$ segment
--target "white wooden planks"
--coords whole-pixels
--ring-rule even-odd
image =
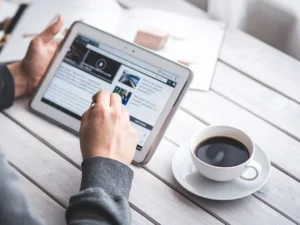
[[[137,225],[153,225],[153,223],[148,220],[140,214],[134,210],[131,210],[132,216],[132,224]]]
[[[256,218],[265,219],[265,221],[271,220],[270,213],[274,216],[276,214],[272,209],[268,207],[263,203],[256,199],[252,197],[250,197],[251,200],[247,201],[243,200],[241,204],[244,208],[250,209],[251,207],[260,208],[259,213],[264,211],[267,213],[257,214],[248,214],[247,211],[242,210],[240,211],[241,206],[234,201],[232,206],[230,201],[228,204],[228,209],[233,209],[237,212],[240,217],[234,217],[230,214],[234,211],[227,211],[225,208],[220,211],[220,208],[216,207],[220,204],[214,204],[209,201],[204,207],[208,210],[213,211],[216,215],[221,216],[225,221],[230,220],[230,223],[235,224],[240,224],[240,222],[243,218],[247,218],[249,217],[248,221],[252,221]],[[170,126],[167,133],[172,132],[175,137],[167,136],[176,142],[180,141],[182,135],[187,138],[197,129],[205,126],[192,117],[187,115],[186,117],[182,118],[178,117],[176,113],[176,116]],[[29,111],[25,111],[21,104],[17,104],[13,108],[8,111],[11,116],[18,119],[23,123],[31,123],[30,129],[35,129],[36,126],[42,126],[42,124],[49,123],[41,118],[41,121],[37,120],[37,123],[31,118],[34,117]],[[71,136],[68,139],[70,146],[74,146],[73,151],[78,147],[77,139]],[[153,182],[147,182],[146,180],[145,186],[140,186],[140,188],[135,188],[135,182],[134,184],[132,192],[139,191],[146,188],[151,183],[153,186]],[[44,134],[42,133],[47,133],[47,129],[48,130],[52,130],[47,128],[46,132],[44,128],[42,132],[39,132],[39,135],[44,135],[48,138],[54,139],[57,137],[53,136]],[[170,166],[168,162],[163,163],[155,163],[158,167],[162,165]],[[184,123],[178,122],[179,125],[176,125],[177,129],[174,129],[173,124],[176,121],[181,121]],[[136,176],[140,178],[139,171],[135,170]],[[63,147],[64,141],[60,140],[59,144]],[[159,170],[161,173],[157,173],[158,176],[162,176],[162,172],[163,170]],[[50,124],[54,129],[61,129],[51,124]],[[153,191],[160,190],[156,186]],[[161,150],[158,152],[167,152],[169,151]],[[184,112],[180,111],[178,113],[186,114]],[[73,139],[73,144],[71,143],[70,139]],[[143,205],[144,208],[145,206],[147,210],[147,205]],[[62,131],[61,135],[66,131]],[[285,218],[282,220],[286,222]],[[277,215],[281,218],[280,214]],[[185,126],[186,123],[189,126]],[[141,176],[145,176],[142,173]],[[22,102],[23,104],[27,103]],[[159,153],[157,152],[155,155]],[[166,201],[164,198],[164,202]],[[277,220],[281,222],[283,221]]]
[[[74,194],[78,193],[81,176],[80,171],[71,164],[61,157],[20,127],[5,116],[0,113],[0,124],[2,125],[0,129],[0,139],[1,149],[6,155],[8,160],[15,166],[42,187],[61,203],[65,207],[67,207],[70,196]],[[146,220],[139,214],[134,211],[132,215],[136,225],[143,223]],[[42,216],[46,212],[42,210],[43,204],[39,205],[39,201],[33,198],[34,208],[41,207],[36,211]],[[47,219],[49,216],[48,214],[45,221],[51,222],[55,219]],[[58,217],[61,215],[58,212]],[[33,191],[32,194],[36,194]]]
[[[208,216],[203,210],[175,191],[156,178],[155,176],[151,175],[142,168],[137,168],[132,166],[131,168],[134,170],[134,181],[132,187],[131,193],[130,200],[133,204],[153,218],[161,224],[169,225],[170,224],[174,225],[191,224],[223,224],[212,217]]]
[[[46,225],[66,225],[65,216],[65,209],[48,196],[42,191],[24,177],[24,176],[20,175],[19,177],[20,179],[22,189],[23,188],[24,192],[27,196],[33,213],[44,220],[46,223]],[[148,220],[140,214],[134,210],[131,210],[132,216],[132,225],[153,225],[153,223]]]
[[[2,114],[0,114],[1,127],[0,130],[0,136],[1,150],[5,153],[8,160],[14,165],[54,195],[64,206],[68,206],[68,201],[70,196],[78,193],[80,185],[81,174],[79,170],[69,163],[64,159],[48,148],[34,137],[21,128],[16,124]]]
[[[254,195],[258,197],[269,204],[275,207],[287,215],[292,218],[300,224],[300,214],[299,216],[300,208],[300,186],[299,182],[295,181],[285,174],[277,169],[273,167],[271,173],[270,179],[268,184]]]
[[[293,220],[300,222],[300,183],[273,167],[271,173],[268,183],[258,192],[254,194],[258,198],[267,203]],[[206,125],[181,110],[179,110],[175,115],[174,119],[171,123],[167,131],[166,135],[168,139],[174,140],[175,144],[181,145],[180,144],[188,142],[190,138],[194,133],[203,129]],[[164,154],[166,155],[169,154],[163,150],[156,153],[159,155]],[[166,171],[171,169],[164,168],[166,169],[161,169],[161,171]],[[243,215],[243,217],[249,216],[248,213],[247,215]],[[250,221],[254,221],[251,218]]]
[[[240,105],[260,117],[287,133],[298,140],[300,140],[300,105],[292,100],[259,83],[258,83],[230,67],[220,62],[218,62],[212,89],[217,92]],[[300,83],[299,85],[299,93],[300,91]],[[300,70],[299,75],[300,77]]]
[[[300,179],[300,168],[298,164],[300,160],[300,143],[277,129],[273,126],[240,107],[217,94],[212,92],[203,93],[190,91],[183,100],[182,107],[187,110],[193,112],[194,115],[206,122],[210,124],[223,124],[233,126],[245,131],[253,138],[255,142],[267,152],[274,165],[283,170],[291,176],[299,181]]]
[[[171,164],[172,158],[174,154],[177,149],[173,144],[165,140],[163,140],[159,146],[153,158],[147,166],[148,169],[160,176],[175,189],[181,192],[186,196],[191,199],[195,202],[209,211],[217,215],[226,221],[230,224],[242,225],[265,224],[276,224],[280,225],[285,224],[295,224],[290,221],[272,209],[262,202],[252,196],[247,197],[242,199],[231,201],[214,201],[208,200],[201,198],[189,193],[182,188],[175,180],[172,174],[171,168]]]
[[[270,87],[298,102],[300,102],[300,90],[299,92],[300,84],[300,62],[255,38],[241,31],[233,29],[229,29],[227,33],[219,58],[224,62],[237,69],[265,85]]]
[[[130,198],[130,202],[155,220],[162,224],[170,224],[174,225],[189,224],[221,224],[218,220],[213,217],[166,185],[142,168],[132,167],[135,173],[135,177]],[[63,153],[65,155],[73,157],[76,151],[78,155],[71,159],[79,165],[81,161],[78,138],[70,134],[64,135],[67,132],[56,126],[36,116],[28,111],[24,106],[28,101],[26,98],[25,100],[17,101],[14,106],[7,111],[6,112],[20,123],[27,127],[28,129],[37,134]],[[61,165],[58,165],[54,162],[58,159],[51,158],[52,155],[47,153],[50,149],[44,146],[42,155],[46,158],[50,158],[48,161],[54,161],[53,166],[62,166],[67,167],[70,165],[75,168],[72,164],[65,165],[61,162],[56,162]],[[69,187],[69,189],[75,192],[74,187],[80,187],[79,186],[79,169],[78,172],[74,171],[67,172],[66,175],[75,174],[78,181],[69,182],[73,187]],[[28,169],[30,176],[34,176],[38,172],[34,172],[30,169]],[[61,173],[57,168],[51,173]],[[43,186],[48,186],[48,182],[43,182]],[[17,161],[20,166],[24,162]],[[13,135],[16,136],[27,136],[25,135]],[[59,160],[64,160],[60,156]],[[61,192],[58,188],[57,193]],[[52,174],[54,178],[57,175]],[[182,212],[182,208],[184,208],[184,213]],[[29,143],[34,142],[32,139]],[[34,177],[34,179],[38,179],[38,177]],[[175,202],[178,204],[173,204]]]
[[[66,224],[65,219],[65,209],[32,183],[19,173],[19,178],[21,187],[26,195],[31,209],[33,214],[42,219],[46,222],[47,225],[64,225]]]

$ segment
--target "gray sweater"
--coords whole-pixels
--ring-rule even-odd
[[[129,167],[115,160],[98,157],[85,159],[82,164],[82,178],[80,192],[76,195],[71,197],[69,203],[66,213],[66,220],[68,225],[117,225],[122,224],[126,225],[131,224],[131,220],[130,209],[128,199],[133,177],[133,172]],[[24,195],[18,185],[18,179],[16,174],[8,165],[4,156],[0,151],[0,225],[40,225],[44,224],[41,220],[32,215],[28,208],[28,204]],[[7,67],[0,67],[0,109],[6,108],[12,105],[14,97],[14,81]]]

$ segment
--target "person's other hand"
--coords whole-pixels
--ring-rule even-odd
[[[63,25],[63,18],[60,16],[58,16],[57,20],[32,40],[25,56],[23,60],[12,64],[8,65],[8,67],[12,74],[14,78],[15,84],[15,97],[23,96],[32,94],[39,83],[41,79],[44,75],[48,66],[56,51],[60,43],[60,40],[53,40],[54,36],[59,33]]]
[[[129,113],[123,108],[120,96],[116,94],[111,94],[104,90],[102,90],[93,96],[94,107],[92,107],[83,114],[80,131],[80,142],[83,159],[100,156],[101,157],[110,158],[121,162],[128,165],[132,162],[135,153],[137,142],[137,133],[134,127],[130,124],[129,117]]]

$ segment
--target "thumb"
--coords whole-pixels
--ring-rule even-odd
[[[58,34],[62,27],[64,23],[64,21],[62,17],[60,16],[58,16],[56,22],[55,22],[48,27],[41,33],[36,37],[41,39],[44,43],[47,43],[51,41],[56,34]]]

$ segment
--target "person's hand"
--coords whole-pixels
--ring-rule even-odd
[[[63,25],[63,18],[60,16],[58,16],[57,20],[31,41],[30,45],[26,54],[23,60],[12,64],[8,65],[8,68],[12,74],[14,78],[15,84],[15,97],[23,96],[32,94],[39,83],[44,74],[60,43],[60,40],[53,40],[54,36],[59,33]]]
[[[102,90],[93,96],[93,106],[83,114],[80,131],[80,142],[83,159],[100,156],[101,157],[110,158],[121,162],[128,165],[132,162],[134,156],[137,143],[137,133],[134,127],[130,124],[129,117],[129,113],[123,108],[120,96],[116,94],[111,94],[104,90]]]

